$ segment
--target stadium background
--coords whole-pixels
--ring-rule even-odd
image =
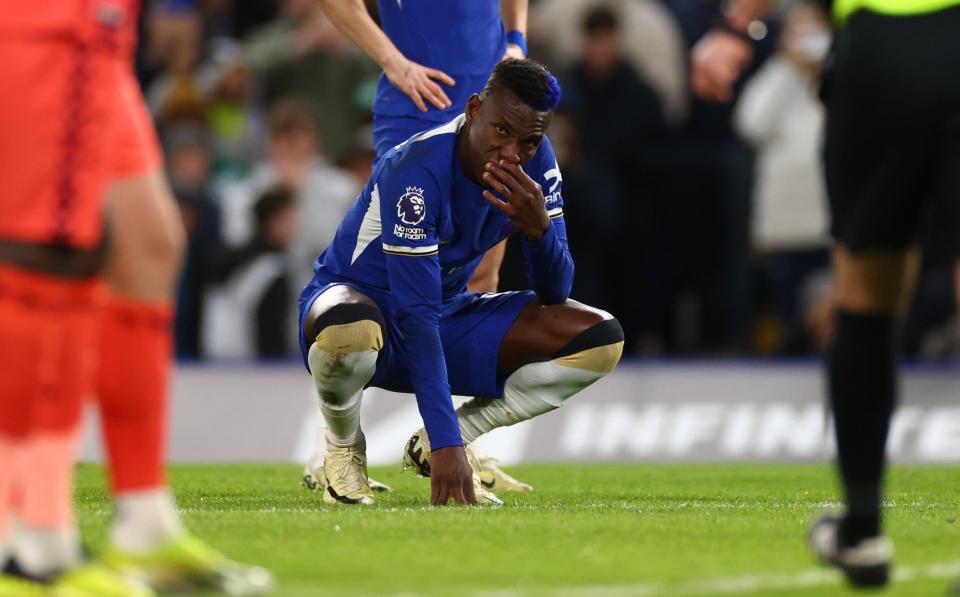
[[[813,88],[801,89],[802,101],[775,103],[785,88],[775,73],[795,67],[806,29],[783,34],[783,11],[760,28],[754,61],[737,90],[750,99],[723,105],[703,103],[688,92],[686,51],[713,22],[716,6],[697,0],[531,0],[529,30],[530,55],[552,68],[564,87],[564,99],[549,132],[561,163],[571,247],[578,267],[572,296],[618,315],[626,334],[626,361],[614,375],[542,423],[496,433],[489,449],[510,461],[529,459],[823,458],[830,450],[822,422],[815,443],[805,448],[758,449],[764,430],[784,417],[803,421],[822,400],[817,355],[831,332],[832,315],[822,188],[817,183],[821,116]],[[332,26],[312,0],[158,0],[147,3],[141,16],[137,71],[166,153],[166,169],[189,234],[189,247],[178,291],[172,461],[303,459],[314,418],[309,377],[302,372],[295,352],[294,298],[369,172],[372,155],[370,110],[378,68]],[[955,300],[960,291],[960,234],[925,234],[922,279],[901,343],[906,357],[919,363],[908,376],[908,405],[917,405],[903,451],[894,454],[908,460],[960,460],[960,424],[938,422],[932,432],[948,443],[934,454],[922,447],[928,421],[951,421],[950,386],[959,382],[960,327]],[[556,430],[617,420],[614,429],[656,427],[664,438],[647,445],[614,444],[585,453],[561,448]],[[395,421],[401,435],[416,422],[413,402],[377,394],[365,406],[366,423]],[[523,260],[511,245],[501,276],[501,289],[525,288]],[[956,202],[939,201],[930,218],[960,223]],[[287,188],[294,199],[290,209],[262,197]],[[393,460],[371,433],[373,462]],[[732,421],[697,426],[698,417],[710,419],[720,411]],[[98,459],[95,437],[88,433],[84,457]],[[687,433],[690,447],[678,451],[669,438]],[[722,441],[741,442],[731,453],[711,449]]]
[[[626,358],[612,374],[551,415],[483,437],[483,450],[538,487],[533,494],[503,494],[507,506],[496,511],[427,510],[427,482],[399,472],[400,447],[420,422],[413,399],[373,390],[365,399],[363,418],[374,477],[395,486],[371,511],[332,509],[298,486],[301,465],[312,449],[318,417],[311,382],[295,351],[294,297],[367,175],[372,157],[369,110],[379,70],[333,28],[312,0],[148,0],[141,18],[137,70],[166,154],[166,169],[190,238],[179,287],[169,460],[179,509],[190,526],[235,557],[263,564],[277,574],[280,595],[351,594],[522,595],[841,594],[838,576],[815,570],[800,540],[812,515],[838,502],[829,462],[833,450],[824,408],[820,352],[832,330],[832,298],[826,258],[825,212],[817,152],[822,114],[802,71],[786,75],[811,36],[785,50],[781,12],[758,29],[755,59],[729,105],[704,104],[692,96],[687,85],[688,49],[713,23],[717,3],[693,0],[530,0],[529,53],[559,75],[565,98],[549,132],[560,158],[572,253],[578,266],[573,297],[612,311],[624,323]],[[901,342],[908,364],[889,448],[895,462],[887,506],[901,573],[892,595],[939,594],[957,575],[957,464],[960,460],[960,326],[956,312],[960,272],[957,226],[940,236],[924,234],[925,259],[919,289]],[[80,466],[77,495],[82,530],[93,549],[102,544],[111,514],[100,466]],[[512,247],[502,273],[501,289],[524,288],[524,269]],[[96,418],[89,414],[81,459],[101,461]],[[930,219],[960,224],[955,202],[938,201]],[[290,192],[294,207],[272,198]]]

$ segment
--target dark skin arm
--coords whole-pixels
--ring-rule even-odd
[[[431,489],[431,504],[435,506],[446,505],[451,498],[456,504],[476,504],[477,500],[474,490],[472,478],[473,473],[466,456],[464,446],[450,446],[432,452],[430,465]]]
[[[503,200],[486,189],[483,193],[484,198],[503,212],[517,228],[531,241],[539,240],[550,226],[542,190],[516,163],[502,161],[498,163],[489,162],[485,165],[484,180]],[[444,505],[450,500],[460,504],[473,504],[477,503],[472,480],[472,472],[463,447],[455,446],[435,450],[431,457],[431,504]]]

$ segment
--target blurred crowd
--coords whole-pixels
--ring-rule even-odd
[[[757,52],[731,103],[710,105],[692,96],[687,85],[688,50],[712,25],[716,6],[702,0],[530,0],[529,56],[547,65],[560,79],[564,97],[548,132],[560,160],[569,240],[577,267],[573,298],[614,312],[625,327],[627,353],[801,355],[821,351],[831,333],[833,316],[826,206],[819,151],[824,115],[815,88],[832,40],[828,20],[814,2],[788,2],[774,18],[752,29]],[[297,351],[295,299],[321,249],[331,240],[340,219],[370,174],[373,156],[370,113],[379,69],[337,31],[313,0],[147,0],[142,19],[137,71],[166,153],[166,169],[189,234],[189,249],[178,292],[176,347],[178,358],[289,357]],[[945,357],[960,354],[960,329],[956,308],[960,287],[960,215],[957,203],[938,198],[929,218],[957,223],[920,238],[925,253],[917,295],[902,336],[902,347],[910,356]],[[502,290],[527,288],[520,249],[510,244],[500,279]]]

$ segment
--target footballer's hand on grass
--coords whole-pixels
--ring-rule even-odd
[[[477,499],[474,491],[473,480],[473,472],[468,461],[464,447],[460,446],[451,446],[435,450],[431,454],[430,470],[431,474],[431,504],[435,506],[447,504],[451,499],[457,504],[477,504]]]
[[[545,234],[550,225],[550,220],[546,210],[545,199],[540,185],[531,179],[518,164],[502,160],[498,163],[487,161],[483,177],[484,181],[496,194],[487,189],[483,191],[484,198],[506,215],[513,225],[523,233],[528,240],[537,241]]]
[[[727,102],[733,98],[733,86],[752,58],[753,50],[749,42],[729,32],[721,30],[714,30],[707,33],[694,47],[691,51],[690,82],[692,90],[703,99],[716,102]]]
[[[424,66],[403,57],[397,60],[392,60],[384,65],[384,73],[393,85],[409,96],[418,109],[422,112],[428,112],[425,100],[429,102],[438,109],[447,109],[453,104],[444,91],[435,81],[439,81],[449,86],[455,86],[455,80],[443,71]]]

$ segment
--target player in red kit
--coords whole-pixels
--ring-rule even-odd
[[[110,72],[113,61],[112,27],[94,3],[75,0],[46,3],[42,9],[16,0],[0,1],[0,162],[3,184],[0,194],[0,360],[0,530],[0,595],[41,594],[51,587],[59,594],[124,596],[152,594],[150,590],[128,582],[112,570],[98,564],[84,564],[72,508],[72,469],[84,398],[92,388],[102,293],[98,277],[104,259],[103,198],[110,176],[106,158],[115,88]]]
[[[51,265],[58,275],[63,246],[78,254],[91,297],[83,327],[75,324],[57,327],[66,338],[56,347],[68,346],[83,357],[44,365],[44,371],[70,392],[70,405],[57,411],[80,413],[79,399],[92,391],[98,398],[114,496],[118,511],[103,560],[118,570],[135,571],[161,588],[260,591],[272,584],[267,571],[234,563],[186,532],[177,514],[163,474],[167,382],[171,361],[172,293],[184,239],[177,209],[163,177],[161,152],[132,69],[138,3],[130,0],[102,1],[62,0],[42,10],[8,0],[0,2],[7,89],[21,89],[24,96],[0,98],[5,137],[0,158],[12,177],[5,176],[4,213],[14,213],[0,225],[0,239],[14,241],[0,261],[23,267]],[[80,377],[79,363],[85,363],[83,382],[64,377],[65,371]],[[11,337],[4,351],[24,340]],[[69,418],[71,434],[80,414]],[[43,251],[58,251],[45,263]],[[100,240],[109,235],[110,251]],[[4,361],[13,373],[16,362]],[[64,484],[69,500],[70,482]]]
[[[172,358],[173,297],[185,239],[178,209],[163,174],[161,150],[133,69],[139,1],[125,0],[109,4],[116,20],[116,51],[112,71],[118,91],[110,136],[110,184],[106,192],[111,247],[104,276],[108,289],[102,313],[102,332],[99,345],[100,363],[95,385],[117,514],[110,532],[110,545],[103,559],[118,569],[136,571],[160,589],[219,590],[227,585],[247,593],[268,588],[272,581],[265,570],[232,562],[184,530],[164,475],[168,404],[167,399]]]

